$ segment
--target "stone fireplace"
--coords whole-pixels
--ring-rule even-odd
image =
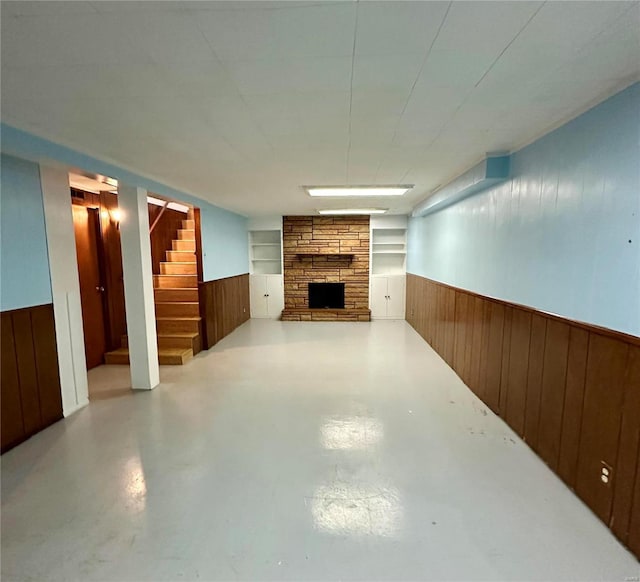
[[[370,228],[368,216],[338,216],[334,217],[284,216],[283,222],[284,288],[285,308],[281,315],[283,321],[370,321],[369,298],[369,246]],[[309,283],[344,283],[344,307],[309,307]]]

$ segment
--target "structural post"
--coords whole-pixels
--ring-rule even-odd
[[[78,269],[68,173],[66,169],[40,165],[40,175],[44,209],[51,282],[63,412],[64,416],[68,416],[88,403],[88,387]]]
[[[121,217],[120,228],[122,251],[127,328],[132,388],[150,390],[159,384],[159,369],[156,330],[154,297],[147,197],[147,190],[120,184],[118,188],[118,201]]]

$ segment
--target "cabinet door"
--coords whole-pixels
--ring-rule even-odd
[[[387,292],[387,317],[395,319],[404,319],[405,313],[405,276],[391,276],[386,280],[388,281]]]
[[[250,302],[251,318],[268,318],[267,305],[266,275],[250,275]]]
[[[267,316],[271,318],[278,318],[284,308],[283,275],[268,275],[266,278],[266,283],[267,303],[268,307],[267,312]]]
[[[371,314],[373,318],[383,318],[387,316],[387,278],[374,276],[375,277],[371,277],[371,291],[370,304]]]

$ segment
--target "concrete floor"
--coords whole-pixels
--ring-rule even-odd
[[[152,392],[132,393],[128,388],[128,368],[103,366],[90,373],[91,405],[53,426],[2,457],[2,580],[625,580],[640,575],[640,565],[504,423],[490,412],[405,322],[345,323],[287,323],[252,320],[186,366],[161,369],[162,384]]]

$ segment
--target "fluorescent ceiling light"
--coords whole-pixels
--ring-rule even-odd
[[[388,209],[370,208],[361,208],[359,209],[337,209],[333,210],[327,209],[318,210],[318,213],[322,215],[363,215],[378,214],[382,214],[386,213]]]
[[[374,197],[381,196],[401,196],[413,188],[413,185],[398,185],[394,186],[306,186],[304,187],[310,196],[329,197],[339,197],[368,196]]]

